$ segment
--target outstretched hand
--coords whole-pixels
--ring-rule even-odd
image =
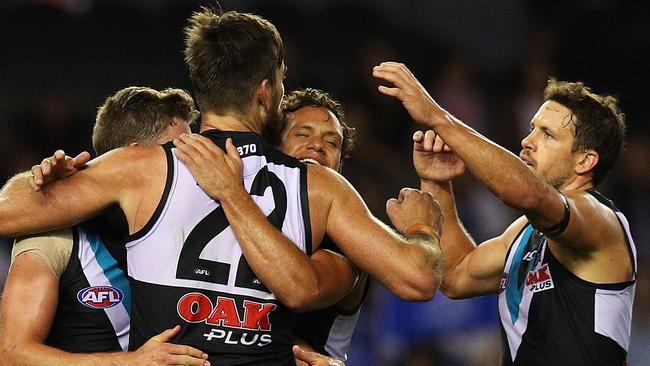
[[[382,85],[378,87],[379,92],[386,95],[394,97],[401,101],[403,105],[416,123],[433,128],[437,118],[445,118],[446,112],[435,101],[421,84],[404,64],[393,62],[384,62],[373,68],[373,76],[380,79],[387,81],[393,85],[392,87]]]
[[[168,329],[150,339],[132,354],[133,359],[129,363],[129,365],[175,365],[198,366],[210,366],[210,362],[207,361],[208,355],[197,349],[189,346],[169,343],[180,331],[181,327],[177,324],[174,328]]]
[[[243,190],[242,178],[243,174],[243,163],[237,149],[234,145],[231,138],[228,138],[225,145],[226,150],[225,152],[209,139],[198,134],[183,134],[173,142],[177,149],[176,154],[181,162],[183,162],[204,191],[212,198],[218,200],[222,200],[235,190],[239,189]]]
[[[34,191],[40,191],[42,187],[54,181],[68,177],[78,172],[90,159],[90,153],[83,151],[74,158],[66,155],[63,150],[58,150],[50,157],[46,158],[38,165],[34,165],[31,169],[31,174],[28,178],[28,182]]]
[[[307,351],[303,350],[300,346],[294,344],[293,348],[293,352],[297,360],[301,361],[310,366],[346,366],[343,362],[320,354],[315,352]]]
[[[434,130],[429,130],[424,133],[420,131],[415,132],[413,136],[413,160],[414,166],[419,177],[423,180],[438,182],[445,182],[463,174],[465,170],[465,164],[444,142],[440,136],[435,134]]]

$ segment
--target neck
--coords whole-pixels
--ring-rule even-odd
[[[229,131],[252,132],[261,133],[262,127],[260,123],[252,118],[244,118],[241,116],[233,114],[222,115],[218,115],[211,112],[202,113],[200,132],[203,132],[210,129],[218,129],[224,131]]]
[[[571,191],[586,191],[594,187],[592,179],[581,179],[580,175],[578,178],[558,188],[558,190],[562,192]]]

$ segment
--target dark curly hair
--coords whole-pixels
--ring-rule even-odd
[[[348,125],[343,107],[341,103],[334,99],[331,95],[324,91],[312,88],[306,88],[292,91],[287,94],[282,101],[281,106],[284,115],[284,119],[282,125],[282,130],[284,130],[288,124],[288,114],[306,106],[326,108],[334,114],[339,121],[343,131],[343,139],[341,147],[341,159],[344,160],[350,157],[351,152],[354,150],[354,145],[356,138],[356,129]],[[272,139],[274,143],[279,143],[280,133],[276,133]]]

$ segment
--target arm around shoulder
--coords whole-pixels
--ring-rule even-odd
[[[136,185],[147,171],[146,166],[140,158],[145,152],[144,148],[131,147],[113,150],[91,161],[86,169],[70,177],[51,183],[37,192],[32,190],[28,182],[29,173],[22,173],[10,179],[0,192],[0,236],[19,236],[69,226],[88,218],[114,203],[122,203],[130,191],[128,188]]]

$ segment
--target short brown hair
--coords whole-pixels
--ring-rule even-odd
[[[343,139],[341,147],[341,159],[344,160],[350,157],[351,153],[354,149],[354,145],[356,138],[356,129],[348,125],[343,107],[341,103],[334,99],[331,95],[324,91],[312,88],[306,88],[293,91],[288,93],[282,101],[281,106],[284,115],[283,126],[283,130],[287,128],[288,124],[288,114],[306,106],[326,108],[334,114],[340,122],[343,132]]]
[[[200,11],[194,13],[185,29],[185,61],[189,68],[190,79],[193,84],[197,103],[204,112],[209,111],[222,115],[229,111],[245,114],[253,96],[255,88],[261,80],[268,79],[273,83],[277,82],[275,71],[283,65],[283,49],[281,37],[273,24],[260,16],[232,11],[221,13],[203,6]]]
[[[595,93],[581,82],[572,82],[560,81],[550,78],[544,92],[544,99],[548,101],[555,101],[571,110],[574,133],[574,141],[571,152],[593,149],[599,154],[599,161],[594,169],[593,178],[594,187],[600,183],[613,167],[623,147],[625,132],[625,117],[618,106],[618,101],[614,96],[599,95]]]
[[[108,97],[98,110],[92,136],[93,148],[98,156],[110,150],[136,142],[143,144],[152,144],[165,134],[166,130],[174,121],[174,117],[179,117],[190,123],[194,122],[198,114],[193,101],[189,93],[183,90],[170,88],[160,91],[146,87],[127,87]]]

